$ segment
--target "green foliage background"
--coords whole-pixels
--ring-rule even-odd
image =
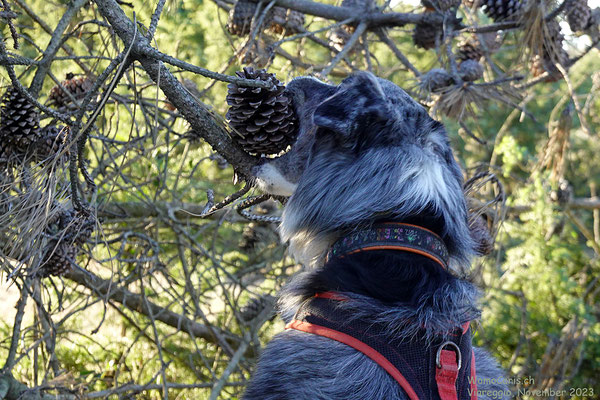
[[[600,394],[600,341],[598,279],[600,275],[599,255],[574,220],[593,230],[593,212],[573,209],[568,216],[562,206],[549,200],[554,186],[545,170],[536,167],[549,135],[548,121],[570,101],[565,81],[535,86],[525,109],[536,119],[524,115],[502,128],[513,108],[493,102],[479,105],[477,118],[467,121],[467,126],[487,144],[481,145],[464,133],[455,121],[445,120],[458,159],[467,172],[496,158],[496,164],[490,167],[500,178],[507,194],[508,216],[500,229],[494,254],[475,261],[478,273],[474,278],[484,289],[483,315],[475,341],[491,350],[512,377],[538,377],[539,366],[558,344],[563,329],[572,319],[587,332],[575,353],[582,356],[564,361],[569,372],[578,363],[576,374],[564,376],[566,388],[590,388]],[[192,281],[200,303],[208,305],[211,324],[243,337],[246,328],[238,323],[234,309],[258,293],[274,293],[296,269],[272,234],[257,253],[249,254],[238,247],[245,222],[189,220],[187,240],[196,242],[196,248],[183,250],[188,270],[181,263],[180,234],[159,221],[141,220],[107,221],[91,254],[99,263],[87,264],[87,255],[79,261],[102,276],[131,281],[130,291],[144,290],[150,300],[179,312],[194,308],[186,286],[164,287],[164,282]],[[201,141],[191,140],[186,121],[152,110],[152,106],[164,107],[164,97],[137,65],[115,91],[122,96],[135,95],[137,105],[109,104],[98,121],[97,137],[110,138],[113,144],[91,137],[87,154],[98,188],[98,202],[154,201],[206,203],[206,189],[213,189],[218,199],[234,191],[231,167],[222,170],[209,157],[213,151]],[[65,317],[58,333],[57,356],[77,389],[100,390],[131,381],[140,383],[168,381],[183,383],[212,382],[225,368],[229,359],[217,346],[187,336],[159,323],[153,333],[144,318],[127,309],[104,308],[97,299],[83,298],[84,290],[67,281],[59,283],[62,303],[56,303],[57,293],[48,290],[45,299],[55,301],[51,307],[57,318]],[[158,26],[155,45],[160,51],[207,69],[232,74],[241,68],[237,60],[226,66],[240,40],[224,31],[227,15],[209,0],[170,0]],[[572,124],[566,176],[576,197],[590,197],[590,183],[600,183],[600,142],[598,138],[600,97],[590,100],[588,119],[591,136],[583,131],[576,116]],[[88,62],[99,75],[117,52],[104,44],[114,41],[121,50],[120,40],[101,29],[88,28],[67,41],[77,54],[96,53],[106,58]],[[372,39],[376,72],[410,91],[416,83],[386,47]],[[31,40],[23,40],[19,54],[37,60],[41,55],[32,42],[43,48],[50,36],[22,12],[17,21],[21,33]],[[389,32],[397,44],[418,69],[425,71],[438,65],[434,53],[414,48],[407,28]],[[592,51],[570,71],[580,103],[593,86],[592,71],[598,74],[599,54]],[[53,27],[62,15],[65,2],[30,0],[27,5]],[[322,64],[331,56],[313,43],[288,42],[282,47],[290,53],[308,57],[313,63]],[[226,85],[218,81],[200,99],[218,116],[224,116]],[[250,356],[229,381],[242,383],[224,388],[224,398],[238,398],[256,360]],[[518,63],[518,37],[511,37],[498,57],[499,64],[515,71],[527,67]],[[21,360],[14,371],[20,380],[32,385],[43,367],[29,355]],[[148,26],[155,3],[135,0],[127,14]],[[270,68],[283,81],[307,73],[278,57]],[[102,146],[116,154],[122,143],[138,140],[140,145],[114,159],[112,165],[102,166]],[[142,232],[159,245],[149,249],[146,243],[133,237],[125,244],[110,241],[124,231]],[[53,63],[52,73],[61,80],[67,72],[83,73],[70,59]],[[173,398],[188,399],[208,398],[208,389],[172,390]],[[283,327],[277,319],[264,325],[258,337],[263,344]],[[236,277],[246,277],[251,272],[262,277],[240,291],[239,284],[221,285],[221,280],[236,282]],[[70,25],[100,18],[92,6],[87,5]],[[212,83],[209,79],[179,71],[181,78],[192,79],[201,90]],[[10,338],[12,320],[0,317],[0,338]],[[34,68],[17,67],[25,85],[33,78]],[[90,302],[97,302],[92,312],[67,314]],[[170,364],[164,377],[157,373],[162,365],[158,353]],[[161,398],[158,391],[145,391],[138,398]],[[145,274],[149,284],[141,288],[135,274]],[[35,329],[24,332],[26,341],[36,340]],[[55,82],[46,80],[41,101]],[[528,206],[524,212],[511,212],[513,206]],[[314,20],[310,28],[326,25],[322,20]],[[0,359],[6,352],[7,342],[0,347]],[[160,350],[155,344],[155,335],[162,338]],[[3,37],[9,37],[8,28],[3,24]],[[3,86],[9,84],[2,69]],[[232,307],[217,305],[224,301]]]

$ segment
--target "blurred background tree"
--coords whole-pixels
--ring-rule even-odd
[[[552,398],[593,399],[600,393],[600,299],[600,199],[599,120],[600,56],[598,52],[600,9],[584,0],[510,0],[336,1],[125,0],[1,0],[0,82],[3,88],[0,122],[0,399],[196,399],[239,398],[263,345],[284,326],[274,313],[276,291],[302,266],[294,264],[276,235],[276,222],[286,199],[269,199],[252,189],[248,171],[258,155],[279,144],[278,132],[267,134],[254,116],[230,135],[241,112],[228,113],[227,92],[256,93],[269,101],[285,94],[270,95],[270,75],[250,72],[234,75],[245,66],[266,69],[284,83],[296,76],[311,75],[335,83],[357,70],[369,70],[403,87],[446,124],[457,157],[464,168],[472,216],[496,239],[489,255],[474,262],[470,278],[483,289],[483,316],[476,335],[476,343],[487,346],[505,367],[517,398],[535,398],[534,390],[558,390]],[[267,108],[267,124],[278,123]]]

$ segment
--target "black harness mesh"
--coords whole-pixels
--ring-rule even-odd
[[[410,339],[390,339],[390,335],[382,324],[362,321],[352,317],[349,311],[335,305],[341,300],[319,297],[313,297],[304,302],[296,314],[295,320],[330,329],[350,336],[371,347],[384,356],[404,377],[420,399],[440,400],[435,377],[436,373],[436,353],[441,344],[446,340],[451,341],[457,345],[462,355],[462,365],[459,371],[456,383],[458,400],[471,400],[471,395],[469,378],[471,374],[472,350],[470,328],[463,334],[462,329],[458,328],[444,340],[441,336],[428,343],[423,336]]]

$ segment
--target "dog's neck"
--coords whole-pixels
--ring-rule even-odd
[[[429,257],[411,252],[399,250],[373,250],[332,258],[322,266],[298,275],[283,290],[280,301],[280,311],[285,321],[289,322],[301,302],[320,292],[334,291],[343,293],[357,303],[355,316],[375,320],[384,320],[395,333],[400,330],[408,335],[412,329],[429,329],[439,331],[476,318],[480,315],[477,306],[478,291],[468,282],[455,276]],[[406,321],[413,321],[412,326],[406,326]]]

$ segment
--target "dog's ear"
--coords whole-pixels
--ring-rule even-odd
[[[313,121],[316,126],[321,127],[348,137],[363,125],[388,119],[390,115],[385,95],[375,77],[368,73],[363,72],[352,76],[341,83],[336,93],[319,104],[313,115]]]

